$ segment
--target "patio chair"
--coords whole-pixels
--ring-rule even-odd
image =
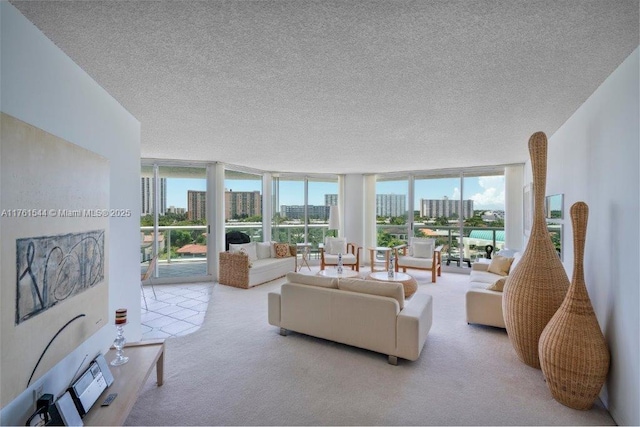
[[[340,238],[327,237],[323,247],[319,247],[321,262],[321,270],[324,270],[327,265],[338,265],[338,254],[341,254],[343,266],[350,266],[352,270],[359,271],[360,253],[361,247],[356,245],[353,243],[347,243],[346,239]]]
[[[394,248],[395,258],[395,271],[398,272],[400,268],[406,273],[407,268],[414,269],[431,271],[432,275],[432,283],[435,283],[437,276],[441,276],[442,261],[441,256],[441,251],[446,250],[446,246],[435,246],[435,239],[427,238],[414,238],[410,239],[410,245],[399,245]]]
[[[155,256],[150,260],[145,272],[141,276],[141,280],[140,285],[143,298],[145,304],[145,308],[148,312],[148,308],[146,298],[144,291],[143,282],[148,281],[152,288],[154,299],[158,299],[157,298],[153,284],[151,280],[157,261],[157,256]]]

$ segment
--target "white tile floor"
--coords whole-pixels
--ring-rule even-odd
[[[141,298],[142,313],[141,317],[142,329],[142,340],[162,338],[167,338],[189,334],[197,330],[202,323],[207,309],[212,290],[213,283],[191,283],[189,284],[163,285],[155,285],[155,298],[151,286],[145,286],[144,291],[148,309],[145,306],[144,300]]]

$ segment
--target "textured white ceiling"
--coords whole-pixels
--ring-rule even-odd
[[[526,161],[528,135],[541,129],[550,136],[639,44],[639,4],[638,0],[581,1],[266,1],[11,1],[17,8],[139,120],[142,126],[141,157],[217,161],[272,171],[348,173],[435,169],[516,163]]]

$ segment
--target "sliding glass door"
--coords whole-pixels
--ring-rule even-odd
[[[206,167],[160,165],[148,164],[141,167],[141,193],[142,197],[141,224],[141,272],[145,271],[151,259],[156,255],[158,260],[153,278],[182,281],[207,277],[207,232],[206,199]]]

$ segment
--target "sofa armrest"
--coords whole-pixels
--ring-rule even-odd
[[[397,321],[397,356],[410,360],[417,360],[423,347],[432,324],[432,296],[427,294],[417,293],[411,299],[398,314]]]
[[[472,270],[475,271],[488,271],[489,264],[481,262],[474,262],[472,265]]]
[[[247,287],[249,282],[249,257],[241,253],[221,252],[219,260],[219,283],[231,286],[242,287]]]
[[[275,326],[279,327],[281,318],[281,296],[279,293],[271,292],[268,295],[268,320],[269,324]]]

